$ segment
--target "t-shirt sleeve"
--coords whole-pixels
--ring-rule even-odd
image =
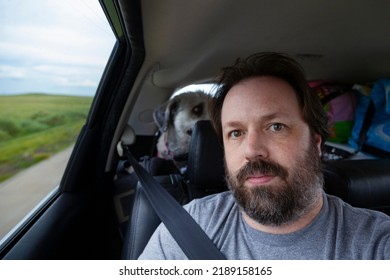
[[[173,238],[167,229],[164,224],[160,224],[152,236],[148,243],[143,252],[138,259],[141,260],[177,260],[181,259],[183,260],[188,259],[184,253]]]

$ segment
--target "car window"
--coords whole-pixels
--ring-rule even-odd
[[[0,239],[4,236],[59,184],[76,139],[86,118],[105,66],[115,42],[115,38],[98,1],[27,0],[23,1],[10,0],[0,2],[0,179]]]

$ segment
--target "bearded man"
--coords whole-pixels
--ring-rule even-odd
[[[242,60],[237,60],[234,66],[223,68],[219,77],[217,93],[211,102],[210,111],[211,120],[217,134],[224,147],[226,179],[230,191],[195,200],[184,206],[213,241],[227,259],[390,259],[390,218],[382,213],[370,210],[354,208],[336,197],[328,195],[323,191],[323,175],[321,169],[321,152],[323,144],[328,136],[326,115],[317,96],[310,91],[302,67],[294,60],[286,55],[275,53],[259,53]],[[161,225],[156,231],[139,259],[187,259],[184,254],[165,227]]]

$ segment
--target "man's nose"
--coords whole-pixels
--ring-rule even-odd
[[[267,143],[267,139],[265,135],[259,131],[255,131],[247,133],[245,149],[245,156],[247,160],[249,160],[257,158],[268,158],[269,153],[269,149]]]

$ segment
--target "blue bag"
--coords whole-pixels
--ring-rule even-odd
[[[359,92],[358,102],[355,113],[355,121],[351,136],[349,143],[352,147],[358,151],[362,151],[379,157],[390,157],[390,78],[383,78],[375,82],[372,89],[368,94],[362,90],[358,90]]]

